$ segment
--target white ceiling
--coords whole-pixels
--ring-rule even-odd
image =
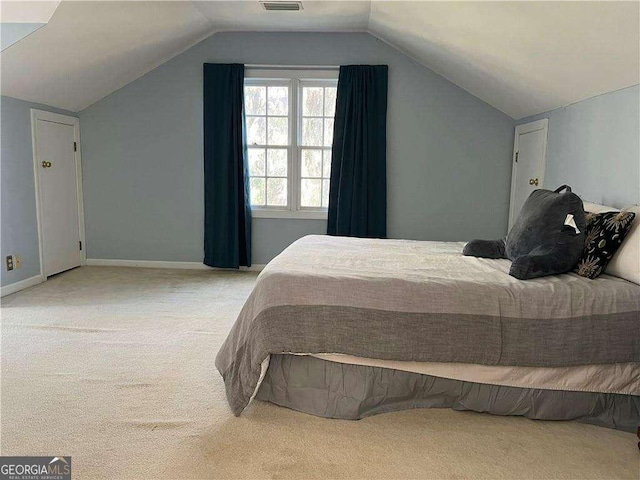
[[[55,11],[61,0],[51,0],[49,1],[3,1],[0,10],[0,21],[3,23],[47,23]]]
[[[83,109],[217,31],[367,31],[402,51],[513,118],[520,118],[566,105],[593,96],[640,83],[640,2],[492,2],[304,1],[302,12],[266,12],[256,0],[241,1],[180,1],[146,2],[63,1],[47,25],[1,53],[2,94],[76,111]],[[0,9],[5,12],[7,2],[3,1]]]
[[[640,83],[640,2],[515,2],[372,2],[369,29],[371,33],[396,46],[414,58],[491,105],[517,119],[563,106],[597,95]]]
[[[366,31],[368,24],[370,5],[370,1],[311,1],[303,0],[303,10],[298,12],[266,12],[258,1],[194,1],[193,5],[221,31],[285,31],[289,30],[302,31]]]
[[[79,111],[151,70],[214,32],[212,25],[190,2],[107,1],[103,2],[63,1],[53,15],[48,24],[0,53],[1,94],[75,111]]]

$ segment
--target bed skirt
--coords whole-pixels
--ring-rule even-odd
[[[448,408],[488,413],[498,415],[513,415],[544,420],[574,420],[635,433],[640,423],[640,396],[604,393],[518,388],[469,382],[384,368],[332,362],[309,356],[291,355],[272,355],[267,372],[255,398],[299,411],[327,418],[346,419],[359,419],[376,414],[415,408]]]

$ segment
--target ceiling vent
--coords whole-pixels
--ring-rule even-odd
[[[265,10],[272,11],[299,11],[303,9],[302,2],[296,1],[260,1],[261,4]]]

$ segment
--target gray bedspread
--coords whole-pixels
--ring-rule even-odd
[[[260,378],[262,362],[271,354],[290,353],[341,353],[377,359],[552,367],[589,364],[640,362],[640,286],[621,279],[604,275],[595,280],[567,274],[522,281],[508,275],[510,261],[485,259],[461,256],[463,243],[427,242],[359,239],[323,236],[308,236],[295,242],[264,269],[216,359],[216,365],[224,379],[228,400],[234,414],[239,415],[252,398]]]

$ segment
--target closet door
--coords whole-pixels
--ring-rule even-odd
[[[543,188],[548,125],[548,118],[534,122],[517,126],[515,132],[512,177],[509,225],[509,230],[517,218],[524,203],[534,189]]]
[[[43,274],[49,276],[81,265],[81,222],[76,154],[77,144],[74,124],[60,122],[41,119],[36,116],[34,124],[35,131],[36,169],[39,207],[41,247]],[[73,117],[69,117],[73,123]]]

